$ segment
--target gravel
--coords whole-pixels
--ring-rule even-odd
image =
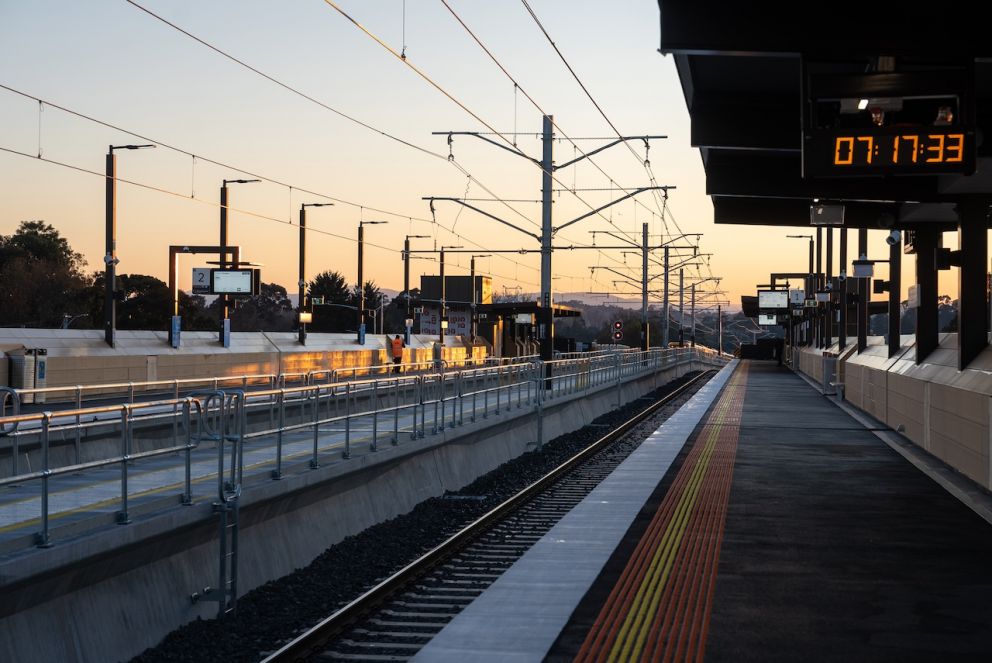
[[[172,632],[158,645],[131,659],[136,663],[157,663],[167,661],[203,661],[254,662],[319,621],[447,538],[472,521],[534,481],[645,407],[649,401],[663,397],[697,374],[693,373],[667,384],[644,397],[596,419],[592,424],[548,442],[542,451],[528,452],[504,464],[458,491],[426,500],[408,513],[376,525],[343,540],[320,555],[308,566],[257,588],[239,598],[236,614],[220,619],[196,620]]]

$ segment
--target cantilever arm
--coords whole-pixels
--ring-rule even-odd
[[[598,213],[616,204],[641,193],[651,190],[662,190],[667,191],[670,189],[675,189],[675,186],[650,186],[638,188],[624,196],[597,208],[572,220],[554,228],[555,233],[582,220]]]
[[[455,135],[464,136],[472,136],[491,144],[510,153],[528,160],[540,166],[541,164],[540,160],[535,159],[518,149],[510,147],[484,136],[477,132],[461,131],[448,131],[444,132],[432,132],[432,135],[445,135],[450,137]]]
[[[561,164],[554,166],[552,170],[558,170],[570,166],[618,144],[633,140],[666,139],[666,135],[652,135],[650,136],[633,136],[621,137],[596,149],[586,153],[581,156]]]
[[[435,201],[451,201],[473,210],[485,216],[525,234],[529,235],[539,241],[542,241],[539,235],[530,232],[514,224],[472,205],[458,198],[450,197],[423,197],[422,200],[430,201],[432,203]]]

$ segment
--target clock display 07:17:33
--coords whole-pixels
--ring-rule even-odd
[[[835,136],[833,165],[838,167],[849,166],[859,167],[872,166],[911,166],[915,164],[938,164],[959,163],[964,160],[965,140],[965,133],[907,133],[901,134]]]

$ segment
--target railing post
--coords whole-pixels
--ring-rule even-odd
[[[310,468],[315,469],[319,467],[318,453],[319,441],[319,388],[315,386],[313,393],[314,402],[311,405],[312,413],[313,435],[313,448],[312,457],[310,463]]]
[[[479,377],[479,373],[475,373],[472,388],[472,403],[470,419],[471,423],[476,421],[477,400]],[[485,374],[483,371],[483,377]]]
[[[347,459],[351,457],[350,442],[350,419],[351,413],[350,392],[351,383],[345,383],[345,449],[343,453],[343,458]]]
[[[270,475],[274,480],[278,480],[282,478],[282,454],[285,420],[284,397],[284,390],[280,389],[275,396],[275,401],[278,406],[278,420],[276,434],[276,451],[275,468]],[[270,402],[272,398],[270,395]]]
[[[191,430],[191,398],[186,398],[183,404],[182,409],[183,425],[185,433],[186,450],[185,457],[185,470],[184,493],[182,497],[181,503],[186,506],[192,505],[191,468],[192,437]],[[174,438],[174,446],[178,446],[178,436]]]
[[[130,404],[123,404],[121,407],[121,510],[117,513],[116,522],[119,524],[126,524],[130,523],[128,508],[128,462],[130,458]]]
[[[616,381],[617,393],[617,405],[619,408],[622,404],[622,358],[619,352],[616,356],[616,373],[617,377]]]
[[[543,449],[544,428],[543,423],[543,412],[544,390],[542,385],[539,381],[536,387],[537,430],[537,437],[536,446],[538,450]],[[544,372],[542,367],[537,376],[537,380],[543,381]],[[539,363],[543,364],[543,361]]]
[[[414,407],[415,413],[414,417],[415,427],[415,437],[424,437],[425,433],[425,416],[426,416],[424,399],[425,387],[425,377],[423,375],[418,376],[417,385],[417,391],[416,402]],[[416,411],[418,403],[420,410],[420,427],[418,432],[416,426]]]
[[[78,464],[81,462],[81,419],[78,410],[82,409],[82,388],[78,384],[75,388],[76,398],[76,402],[75,404],[77,412],[75,416],[75,423],[76,425],[74,437],[74,447],[75,463]]]
[[[393,379],[395,381],[393,402],[394,412],[394,417],[393,436],[391,442],[393,446],[398,445],[399,419],[400,404],[401,400],[400,394],[401,390],[401,377],[397,377]]]
[[[372,385],[371,405],[372,409],[372,437],[370,445],[370,450],[374,452],[377,451],[378,423],[378,408],[379,404],[378,400],[378,390],[379,380],[374,378]]]
[[[44,412],[42,416],[41,425],[42,467],[43,472],[42,479],[41,512],[41,530],[36,536],[36,546],[43,548],[51,547],[49,533],[49,479],[50,475],[49,460],[49,429],[52,412]]]

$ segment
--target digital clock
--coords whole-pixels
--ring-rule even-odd
[[[974,133],[957,126],[905,127],[892,126],[881,128],[867,128],[843,130],[820,130],[807,133],[804,148],[804,172],[806,176],[847,176],[960,173],[969,174],[974,171]]]

